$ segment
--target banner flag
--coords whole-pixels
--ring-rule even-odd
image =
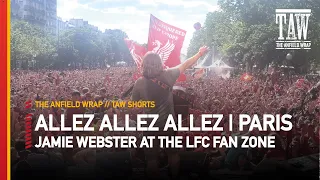
[[[165,68],[169,68],[174,67],[180,64],[180,58],[181,48],[182,48],[186,33],[186,31],[173,26],[166,23],[160,20],[151,14],[150,19],[149,33],[148,42],[148,51],[151,51],[155,53],[159,54],[165,67]],[[181,74],[178,80],[179,81],[185,81],[186,79],[185,75]]]
[[[125,39],[126,44],[129,49],[130,53],[138,68],[139,70],[141,67],[142,63],[142,59],[144,55],[145,55],[147,51],[146,47],[143,46],[138,44],[131,40],[127,39]]]

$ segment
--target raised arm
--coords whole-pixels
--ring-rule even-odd
[[[204,53],[208,51],[208,47],[204,46],[200,48],[198,53],[192,57],[186,60],[186,61],[176,67],[180,70],[180,73],[182,73],[187,69],[189,68],[198,61],[200,57],[204,55]]]

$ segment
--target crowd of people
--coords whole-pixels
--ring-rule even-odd
[[[236,76],[226,79],[217,76],[211,77],[194,78],[187,74],[187,81],[177,83],[177,85],[185,87],[192,100],[189,112],[195,115],[198,120],[202,113],[226,114],[233,114],[235,118],[240,114],[257,114],[261,116],[265,114],[292,114],[294,127],[291,132],[238,132],[236,120],[232,132],[226,131],[220,135],[229,136],[246,133],[253,135],[275,135],[277,144],[275,149],[258,148],[245,150],[221,148],[216,149],[210,148],[184,149],[180,151],[188,151],[207,152],[210,156],[210,169],[220,169],[227,168],[233,170],[251,169],[265,158],[281,160],[313,154],[319,152],[319,134],[320,107],[317,99],[304,103],[301,110],[302,102],[309,89],[319,81],[318,77],[309,78],[302,76],[283,76],[277,72],[269,75],[255,74],[249,80]],[[37,117],[42,114],[46,117],[53,113],[55,126],[60,126],[60,114],[65,114],[67,119],[76,113],[94,113],[96,118],[93,123],[98,127],[104,114],[111,115],[115,113],[119,115],[118,124],[123,123],[124,114],[130,114],[131,118],[130,123],[135,124],[135,115],[140,113],[139,109],[87,108],[72,109],[56,108],[36,108],[34,102],[32,108],[25,107],[25,101],[37,101],[88,100],[97,101],[129,99],[131,94],[125,94],[135,81],[134,76],[137,68],[129,67],[111,67],[106,70],[96,69],[97,70],[42,71],[11,71],[11,158],[12,166],[17,171],[23,167],[30,166],[34,167],[38,165],[33,165],[37,160],[36,155],[44,156],[48,154],[61,162],[60,168],[65,165],[70,167],[95,165],[97,154],[101,151],[124,151],[124,149],[56,149],[25,149],[25,115],[32,112],[33,118],[32,128],[35,127]],[[81,135],[130,135],[141,137],[141,132],[99,132],[99,130]],[[51,136],[62,135],[62,132],[56,132],[32,131],[33,144],[37,143],[38,136]],[[133,160],[143,159],[140,151],[136,149],[129,149]],[[206,135],[206,133],[178,132],[185,136]],[[228,127],[228,121],[222,121],[223,125]]]

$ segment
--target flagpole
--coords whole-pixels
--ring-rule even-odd
[[[151,21],[153,16],[154,15],[150,14],[149,26],[149,30],[147,44],[147,52],[149,48],[148,49],[149,45],[149,40],[150,36],[149,38],[150,34],[151,25],[150,27],[151,24]]]

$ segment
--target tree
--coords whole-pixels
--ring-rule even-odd
[[[319,54],[320,42],[320,1],[316,0],[308,0],[304,1],[298,0],[237,0],[219,0],[218,4],[222,10],[213,12],[207,14],[203,28],[195,32],[189,46],[187,55],[190,57],[200,46],[204,44],[212,46],[220,53],[223,59],[227,59],[230,64],[236,66],[240,64],[247,64],[249,71],[255,65],[260,68],[263,68],[272,62],[279,64],[284,64],[286,54],[290,52],[294,54],[293,59],[288,63],[296,67],[307,67],[309,63],[320,64]],[[295,8],[312,9],[312,17],[309,21],[308,38],[312,40],[312,45],[311,50],[306,51],[302,50],[291,51],[275,49],[275,42],[278,36],[279,30],[275,22],[275,9],[282,9],[288,8],[293,9]]]
[[[25,64],[25,68],[27,68],[28,62],[32,60],[43,61],[47,60],[49,56],[55,52],[55,43],[54,38],[46,34],[44,30],[37,26],[35,26],[23,21],[11,21],[11,34],[10,38],[11,54],[11,59],[13,66],[13,68],[17,68],[17,62]]]
[[[28,63],[36,60],[38,68],[50,67],[51,68],[87,68],[104,67],[108,64],[116,64],[117,62],[124,61],[130,63],[134,62],[124,40],[124,39],[128,37],[126,33],[119,29],[113,30],[107,30],[103,33],[99,31],[93,30],[89,27],[70,28],[60,34],[56,37],[53,37],[40,28],[23,21],[13,21],[11,25],[11,57],[13,68],[17,68],[18,63],[23,65],[24,69],[28,67]]]
[[[103,67],[108,64],[116,64],[116,62],[125,61],[129,61],[130,53],[124,41],[127,37],[126,33],[120,30],[108,30],[104,33],[97,31],[93,31],[89,28],[83,27],[78,28],[73,28],[66,31],[61,35],[59,39],[60,43],[58,54],[59,54],[59,61],[55,63],[57,67],[60,67],[67,63],[77,68],[81,67],[82,68],[87,67],[91,68],[96,67]]]
[[[121,30],[117,29],[113,30],[111,30],[110,29],[105,31],[105,36],[110,40],[110,44],[109,48],[113,49],[112,50],[112,53],[109,53],[108,59],[108,63],[113,64],[114,64],[117,62],[123,61],[129,63],[130,63],[133,61],[127,46],[124,40],[124,39],[128,38],[127,34]]]

